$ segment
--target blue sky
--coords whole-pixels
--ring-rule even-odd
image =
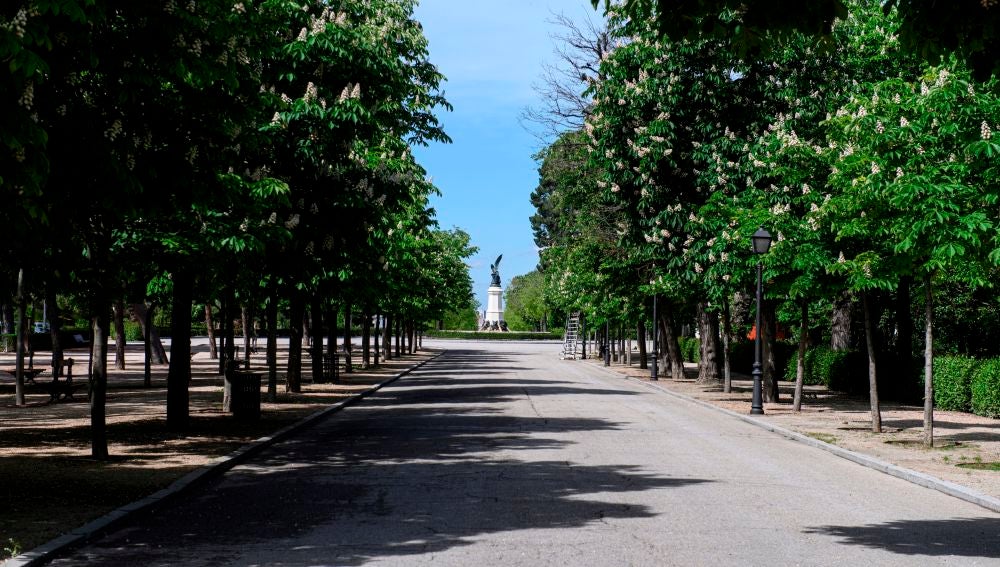
[[[503,254],[500,271],[505,289],[511,278],[536,268],[538,257],[528,217],[535,212],[528,198],[537,185],[537,163],[530,157],[540,149],[540,141],[521,126],[518,118],[524,107],[537,104],[537,96],[531,85],[539,82],[543,63],[553,61],[555,44],[550,35],[559,30],[549,22],[554,12],[582,21],[588,17],[598,21],[599,15],[586,0],[422,0],[415,13],[429,41],[430,59],[447,79],[442,89],[455,111],[438,115],[453,143],[414,149],[414,153],[443,194],[431,201],[442,229],[458,227],[468,232],[481,251],[470,262],[476,297],[484,310],[491,264],[499,254]]]

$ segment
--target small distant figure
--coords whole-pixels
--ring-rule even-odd
[[[258,335],[261,327],[258,319],[254,318],[253,324],[253,328],[252,333],[250,338],[251,344],[251,348],[254,352],[256,351]]]

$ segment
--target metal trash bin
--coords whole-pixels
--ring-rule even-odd
[[[236,419],[245,420],[256,420],[260,418],[261,410],[260,411],[262,373],[234,371],[226,374],[226,391],[224,395],[224,410],[231,412]]]

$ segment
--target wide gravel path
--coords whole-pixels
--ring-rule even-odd
[[[58,565],[355,565],[513,566],[522,565],[1000,565],[1000,516],[959,500],[899,480],[615,376],[589,364],[558,360],[558,344],[447,342],[448,353],[364,401],[278,445],[168,507],[54,563]]]

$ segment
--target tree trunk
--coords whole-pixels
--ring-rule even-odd
[[[371,346],[371,315],[367,311],[363,311],[362,316],[362,364],[364,369],[369,369],[371,366],[371,354],[370,350]]]
[[[123,299],[119,298],[114,301],[113,306],[115,336],[115,367],[120,370],[125,370],[126,342],[124,320],[124,304]]]
[[[63,348],[60,339],[61,328],[60,313],[55,294],[50,288],[46,292],[46,301],[49,306],[49,319],[50,323],[49,332],[52,345],[51,370],[54,382],[60,378],[64,356]]]
[[[877,385],[876,362],[874,332],[868,291],[862,293],[864,320],[866,343],[868,354],[868,369],[870,393],[871,423],[873,433],[882,433],[882,428]]]
[[[395,319],[395,355],[398,359],[398,357],[402,356],[401,344],[402,330],[402,320],[403,320],[401,316],[397,316]]]
[[[732,334],[730,304],[728,298],[724,301],[723,308],[723,316],[722,333],[724,360],[723,377],[723,393],[731,393],[731,372],[730,349],[730,338]]]
[[[933,447],[934,433],[933,412],[934,404],[933,367],[933,294],[931,276],[927,275],[924,279],[925,295],[925,356],[924,375],[925,385],[923,442],[928,447]]]
[[[145,388],[151,388],[151,374],[152,348],[152,341],[150,333],[146,331],[152,327],[152,317],[153,307],[151,304],[148,308],[144,309],[141,318],[140,326],[143,332],[144,352],[144,380],[143,384]]]
[[[379,343],[380,327],[383,324],[381,314],[375,314],[375,324],[373,334],[373,363],[376,368],[379,366],[380,347]]]
[[[291,322],[289,332],[289,341],[285,390],[288,392],[297,393],[301,392],[302,349],[303,345],[304,331],[302,323],[305,312],[305,301],[298,293],[294,292],[290,302],[290,310],[289,321]]]
[[[639,369],[648,369],[646,343],[646,327],[644,321],[640,320],[637,324],[636,330],[637,332],[637,340],[639,363]]]
[[[216,343],[216,336],[214,327],[214,323],[212,315],[212,309],[210,304],[206,303],[204,306],[206,330],[209,341],[210,357],[211,360],[218,360],[218,351]]]
[[[189,388],[191,377],[191,310],[193,298],[193,277],[184,270],[176,270],[173,274],[173,302],[171,310],[171,328],[172,332],[170,358],[167,380],[167,427],[174,431],[187,430],[189,418]],[[156,327],[150,326],[151,331]]]
[[[912,278],[908,276],[902,276],[898,285],[896,299],[896,346],[897,363],[901,369],[906,369],[899,373],[899,377],[904,380],[909,377],[907,370],[911,367],[914,326],[911,310],[911,294]]]
[[[805,357],[808,340],[808,303],[804,298],[801,302],[801,324],[797,357],[796,376],[795,388],[793,398],[793,411],[798,413],[801,409],[801,405],[804,381],[805,367]]]
[[[107,460],[109,456],[107,439],[106,424],[107,359],[108,343],[108,317],[105,308],[99,306],[96,313],[92,318],[92,351],[94,355],[89,383],[89,392],[91,416],[91,437],[92,457],[96,460]]]
[[[14,309],[9,302],[2,303],[2,320],[0,320],[2,324],[2,334],[16,334],[16,325],[14,319]]]
[[[142,333],[150,337],[153,357],[153,363],[158,365],[167,364],[167,356],[166,351],[161,341],[157,327],[153,323],[153,313],[155,306],[151,304],[148,308],[144,302],[130,305],[138,321],[143,326]],[[189,313],[186,320],[190,321],[191,317]],[[187,335],[190,337],[190,330]]]
[[[219,375],[224,375],[229,347],[227,343],[230,334],[227,330],[228,326],[231,325],[231,320],[228,295],[224,289],[220,295],[220,305],[218,317],[220,322],[219,337],[219,351],[220,356],[217,360],[217,371]]]
[[[852,299],[852,294],[845,290],[835,299],[833,307],[831,323],[831,342],[830,346],[832,350],[839,351],[849,350],[850,346],[851,313]]]
[[[225,343],[224,350],[224,358],[226,363],[231,362],[236,363],[235,334],[234,318],[236,314],[236,308],[237,304],[233,288],[224,288],[223,292],[225,299],[225,318],[222,325]],[[225,374],[226,369],[226,365],[224,364],[220,374]]]
[[[409,354],[413,354],[417,351],[416,342],[416,327],[415,323],[409,319],[407,329],[408,327],[409,343]]]
[[[714,383],[721,379],[721,371],[718,359],[719,346],[718,335],[718,319],[717,315],[709,311],[707,303],[699,302],[696,307],[700,338],[700,357],[697,382],[702,383]]]
[[[394,320],[394,317],[386,316],[383,328],[383,341],[384,357],[387,361],[392,359],[392,332]]]
[[[311,310],[312,321],[311,322],[313,341],[311,347],[312,371],[312,379],[314,383],[320,383],[324,382],[323,371],[323,333],[322,306],[318,294],[313,300]]]
[[[26,309],[24,291],[24,271],[22,267],[18,273],[16,293],[16,331],[17,337],[15,367],[15,406],[25,406],[25,390],[24,365],[26,330]]]
[[[249,309],[246,302],[241,303],[241,319],[243,335],[243,345],[244,349],[243,358],[244,358],[243,363],[244,369],[249,370],[250,366],[251,348],[251,330],[250,326],[252,317]]]
[[[345,373],[353,373],[352,358],[352,311],[350,302],[345,302],[344,313],[345,332],[344,333],[343,346],[345,362]]]
[[[669,302],[663,301],[660,310],[660,324],[661,330],[660,335],[664,348],[661,347],[663,352],[663,370],[670,369],[671,377],[673,380],[684,379],[683,364],[683,359],[680,349],[678,336],[674,329],[673,310]]]
[[[302,331],[303,341],[304,345],[312,346],[312,331],[310,327],[310,320],[308,311],[304,310],[302,317]]]
[[[266,340],[266,363],[268,371],[267,388],[267,401],[274,404],[277,400],[277,348],[278,302],[277,291],[272,287],[269,294],[265,308]]]
[[[331,361],[331,379],[335,382],[339,382],[339,363],[337,353],[337,342],[338,334],[337,330],[338,320],[337,313],[339,311],[330,305],[326,313],[325,319],[327,322],[328,328],[327,353]]]
[[[776,321],[775,302],[770,300],[763,300],[762,319],[763,332],[762,336],[763,390],[763,401],[774,403],[779,402],[779,386],[777,377],[775,357],[776,335]]]

